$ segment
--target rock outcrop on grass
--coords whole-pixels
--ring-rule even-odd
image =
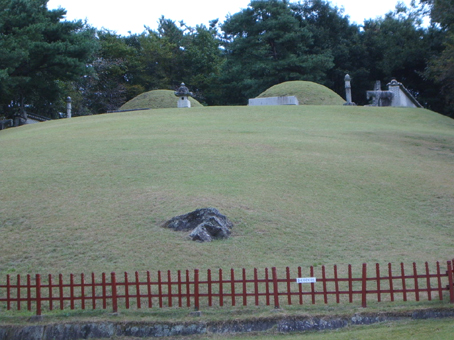
[[[176,231],[191,231],[188,237],[194,241],[206,242],[210,242],[214,239],[224,239],[230,236],[233,224],[227,217],[223,215],[215,208],[205,208],[201,209],[198,209],[190,213],[174,217],[163,224],[163,227],[172,229]]]
[[[313,82],[305,81],[288,81],[271,87],[259,95],[257,98],[291,96],[296,96],[300,105],[342,105],[346,102],[342,97],[330,89],[322,85]]]

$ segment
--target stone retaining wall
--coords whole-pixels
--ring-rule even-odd
[[[454,309],[441,309],[419,310],[410,312],[388,313],[360,313],[349,316],[280,316],[265,318],[254,318],[242,320],[230,320],[223,322],[199,321],[179,323],[163,322],[89,322],[58,324],[46,324],[43,320],[36,324],[26,326],[8,325],[0,325],[0,340],[66,340],[93,339],[128,336],[133,337],[160,337],[184,335],[209,334],[261,332],[269,331],[284,332],[325,330],[332,330],[354,325],[367,325],[381,322],[410,319],[421,319],[454,317]]]

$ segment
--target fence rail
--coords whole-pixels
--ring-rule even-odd
[[[93,272],[90,276],[70,274],[65,280],[62,274],[55,277],[51,275],[37,275],[16,276],[6,275],[6,284],[0,284],[0,303],[6,304],[6,310],[20,310],[26,306],[27,311],[36,310],[36,315],[41,315],[43,310],[66,309],[111,309],[117,313],[120,304],[123,308],[192,307],[199,311],[201,305],[205,307],[231,305],[273,305],[276,309],[282,304],[310,304],[334,302],[345,303],[360,302],[362,307],[367,307],[367,301],[385,301],[435,299],[444,300],[444,295],[454,304],[454,261],[446,261],[446,268],[442,269],[440,263],[436,261],[435,270],[431,273],[428,262],[420,272],[414,262],[410,270],[402,263],[396,268],[390,264],[385,268],[380,268],[379,264],[368,268],[367,264],[363,264],[359,275],[353,276],[351,264],[340,275],[337,264],[333,266],[333,271],[328,274],[326,266],[322,266],[316,275],[313,265],[304,273],[300,266],[292,274],[289,267],[279,273],[276,268],[266,268],[260,272],[256,269],[247,273],[246,269],[225,271],[221,269],[213,271],[209,269],[202,277],[198,269],[191,271],[164,272],[159,271],[153,276],[148,272],[140,274],[136,271],[132,277],[126,272],[119,276],[115,273],[108,275],[104,273],[97,277]]]

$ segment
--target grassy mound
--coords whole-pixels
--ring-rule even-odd
[[[268,97],[289,96],[296,96],[300,105],[341,105],[345,103],[345,100],[333,91],[322,85],[313,82],[305,81],[288,81],[271,87],[261,94],[256,98]]]
[[[132,99],[119,108],[122,110],[130,110],[151,108],[153,109],[172,108],[176,108],[178,99],[174,94],[174,91],[170,90],[155,90],[143,93]],[[190,97],[191,107],[201,107],[202,105],[194,98]]]
[[[83,117],[34,124],[0,131],[1,163],[0,192],[0,277],[8,273],[67,273],[124,271],[233,268],[301,267],[337,264],[341,273],[349,262],[359,271],[363,262],[400,263],[445,261],[453,258],[454,150],[454,120],[423,109],[323,106],[248,107],[244,106],[140,111]],[[228,240],[202,244],[186,240],[184,235],[159,226],[172,217],[203,207],[215,207],[235,224],[232,237]]]

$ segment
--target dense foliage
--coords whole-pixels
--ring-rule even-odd
[[[326,0],[304,0],[297,2],[286,0],[252,0],[247,8],[228,16],[224,22],[212,21],[208,27],[201,25],[193,27],[161,17],[158,28],[154,30],[146,27],[143,33],[124,36],[105,30],[95,32],[80,21],[71,22],[63,21],[64,10],[47,10],[47,0],[0,0],[0,80],[0,100],[4,114],[27,107],[42,114],[50,115],[63,108],[65,96],[73,97],[73,114],[79,115],[103,113],[119,108],[122,104],[143,92],[158,89],[175,89],[184,81],[196,95],[199,101],[207,105],[226,105],[243,104],[271,86],[289,80],[309,80],[325,85],[344,97],[344,77],[347,72],[352,76],[353,100],[358,104],[367,104],[365,92],[373,88],[375,80],[380,80],[384,86],[394,78],[403,83],[424,106],[453,117],[454,105],[454,51],[453,14],[454,0],[421,0],[418,7],[407,8],[401,4],[384,16],[367,20],[361,25],[349,22],[349,16]],[[421,25],[424,17],[430,15],[433,24],[427,26]]]
[[[65,14],[65,10],[61,9],[51,11],[47,9],[47,0],[0,0],[0,101],[3,113],[7,115],[24,114],[26,105],[47,114],[51,112],[49,107],[63,95],[61,91],[62,82],[73,80],[86,73],[86,67],[96,46],[96,41],[94,37],[94,30],[86,28],[82,21],[69,22],[61,20]]]

